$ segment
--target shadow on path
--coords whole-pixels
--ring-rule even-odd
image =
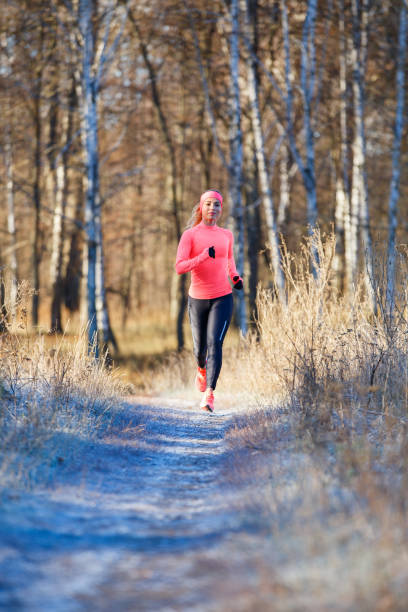
[[[244,550],[260,530],[259,522],[243,503],[243,491],[227,478],[233,452],[225,442],[225,435],[234,422],[233,413],[211,415],[185,408],[128,404],[117,406],[109,432],[95,440],[79,439],[66,434],[63,445],[68,454],[54,470],[53,487],[15,495],[3,494],[0,530],[0,605],[9,610],[70,610],[121,609],[125,610],[160,609],[164,605],[194,608],[203,605],[203,588],[211,601],[219,589],[225,591],[223,580],[241,559]],[[251,573],[246,567],[236,578],[248,586]],[[181,579],[183,586],[181,595],[177,586],[168,594],[168,583],[178,583]],[[201,563],[210,566],[204,585]],[[239,550],[240,554],[230,553],[231,546]],[[197,578],[202,586],[193,585]]]

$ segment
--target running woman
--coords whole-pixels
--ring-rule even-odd
[[[193,339],[194,353],[197,363],[196,385],[199,391],[204,392],[200,407],[206,411],[214,412],[214,394],[222,363],[222,345],[231,320],[233,308],[232,289],[227,277],[230,278],[235,289],[243,289],[243,282],[236,269],[233,253],[233,236],[232,232],[217,225],[222,212],[223,197],[217,190],[208,190],[201,195],[199,204],[195,206],[187,229],[182,235],[178,247],[175,267],[177,274],[183,274],[191,271],[191,282],[188,299],[188,310]]]

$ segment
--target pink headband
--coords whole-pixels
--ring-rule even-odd
[[[200,210],[202,210],[202,207],[205,200],[210,197],[216,198],[220,203],[222,208],[223,200],[221,194],[216,191],[210,190],[208,190],[201,195],[200,200]]]

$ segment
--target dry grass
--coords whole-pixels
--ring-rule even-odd
[[[258,298],[258,333],[242,344],[239,378],[244,379],[259,408],[240,418],[227,437],[229,444],[244,453],[242,461],[235,461],[239,480],[244,478],[246,454],[259,453],[270,458],[261,462],[258,475],[252,469],[250,476],[264,482],[254,503],[258,511],[270,516],[272,532],[285,533],[285,527],[279,530],[279,516],[291,517],[288,538],[295,537],[297,554],[304,554],[307,563],[294,582],[290,570],[279,577],[293,596],[301,579],[306,577],[317,598],[303,604],[305,609],[336,607],[340,597],[345,597],[344,609],[399,610],[406,609],[408,576],[407,570],[408,540],[406,529],[408,518],[407,368],[408,358],[406,303],[401,300],[391,320],[380,303],[382,294],[377,286],[380,310],[376,316],[370,311],[359,287],[351,300],[338,296],[334,286],[332,264],[335,241],[330,237],[319,243],[320,275],[316,281],[309,272],[307,244],[301,258],[285,257],[285,271],[289,289],[287,306],[277,303],[271,291],[260,290]],[[293,599],[282,600],[283,609],[297,609]],[[286,489],[282,484],[287,478],[290,483]]]
[[[121,380],[118,372],[107,368],[103,361],[96,362],[88,352],[85,329],[74,341],[71,337],[46,337],[42,335],[33,335],[28,328],[24,304],[29,293],[23,285],[20,289],[20,302],[18,310],[18,317],[13,323],[13,327],[0,335],[0,484],[31,485],[35,480],[38,468],[42,463],[57,460],[64,452],[61,446],[69,442],[73,447],[76,440],[92,438],[109,425],[109,410],[126,391],[126,385]]]
[[[340,412],[356,406],[375,412],[397,415],[401,417],[407,416],[408,346],[406,342],[408,326],[403,316],[397,313],[392,326],[382,312],[377,315],[372,314],[358,287],[352,299],[338,296],[333,284],[332,264],[335,244],[330,236],[324,243],[319,242],[320,273],[316,281],[308,270],[307,246],[298,260],[286,254],[285,269],[289,289],[287,305],[277,304],[270,292],[260,290],[258,299],[259,326],[259,339],[249,339],[246,364],[252,389],[261,404],[272,397],[279,398],[302,410],[305,417],[326,423],[334,404]]]

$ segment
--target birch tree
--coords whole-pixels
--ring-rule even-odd
[[[282,25],[284,53],[286,94],[285,99],[286,129],[292,154],[300,170],[305,188],[307,203],[307,218],[309,234],[313,237],[316,228],[318,212],[317,203],[315,168],[314,133],[314,121],[312,115],[312,106],[315,89],[316,73],[315,30],[317,6],[317,0],[308,0],[305,19],[303,23],[301,47],[300,76],[300,87],[303,104],[303,125],[305,152],[305,160],[303,160],[296,142],[294,126],[294,98],[293,89],[294,77],[292,69],[289,28],[286,0],[281,0]],[[311,263],[313,274],[317,276],[318,260],[317,249],[314,247],[312,239]]]
[[[92,0],[78,0],[78,20],[81,37],[82,71],[81,75],[82,93],[81,103],[82,127],[85,138],[87,181],[85,204],[85,222],[87,246],[87,294],[88,316],[88,337],[90,346],[94,347],[96,358],[99,353],[98,345],[100,341],[106,348],[110,342],[115,346],[116,342],[111,329],[107,307],[104,277],[104,263],[99,172],[98,105],[101,81],[106,63],[110,61],[114,55],[121,33],[119,32],[109,48],[108,46],[111,23],[115,9],[114,2],[107,3],[104,13],[105,19],[103,36],[97,46],[95,21],[101,16],[96,13],[96,6]]]
[[[236,242],[235,246],[236,264],[239,274],[243,277],[244,269],[244,244],[245,240],[244,229],[244,220],[242,196],[243,164],[243,149],[241,119],[241,101],[239,81],[239,0],[231,0],[230,9],[230,21],[231,25],[230,40],[230,69],[232,97],[231,95],[230,141],[229,188],[229,193],[233,208],[234,225]],[[247,322],[245,298],[244,292],[240,291],[237,298],[238,308],[237,306],[239,326],[243,335],[247,334]]]
[[[47,149],[50,183],[49,190],[49,197],[52,203],[52,230],[50,263],[51,303],[50,332],[62,333],[62,315],[61,311],[63,298],[63,278],[62,274],[63,252],[65,237],[65,221],[66,203],[68,191],[68,161],[73,130],[75,90],[75,83],[72,73],[70,78],[63,66],[62,57],[61,35],[59,19],[54,16],[52,34],[53,38],[50,52],[49,87],[50,91],[49,112],[49,135]]]
[[[394,308],[395,298],[395,266],[396,244],[396,235],[400,177],[401,169],[401,146],[404,124],[405,92],[405,74],[407,35],[407,0],[401,0],[399,28],[397,60],[396,79],[396,106],[393,147],[392,152],[392,173],[388,206],[388,214],[389,220],[387,254],[387,282],[386,297],[387,313],[391,319]]]
[[[35,135],[34,140],[34,153],[33,158],[34,172],[33,195],[32,193],[34,208],[34,219],[32,237],[32,269],[33,285],[32,308],[32,322],[33,326],[38,326],[39,322],[40,267],[42,255],[42,244],[41,219],[42,197],[41,182],[42,176],[43,135],[42,106],[43,86],[45,62],[45,40],[44,23],[41,19],[38,42],[37,53],[34,72],[33,105],[32,113],[33,117]]]
[[[365,97],[364,77],[366,65],[367,45],[368,0],[352,0],[353,42],[351,56],[352,70],[353,108],[354,132],[353,144],[352,181],[351,200],[352,232],[356,232],[356,222],[359,225],[363,259],[365,264],[363,274],[366,288],[373,310],[376,310],[376,299],[373,287],[374,276],[373,265],[372,241],[370,232],[369,201],[366,165],[366,143],[364,113]],[[356,243],[355,235],[351,237],[353,248]],[[357,261],[357,257],[352,253],[352,261]]]
[[[280,148],[279,169],[279,203],[277,219],[278,232],[285,221],[290,202],[290,188],[289,165],[289,150],[286,141],[282,141]]]
[[[13,153],[12,140],[12,133],[10,123],[5,127],[4,153],[4,157],[6,172],[7,215],[7,228],[9,237],[8,258],[10,274],[10,281],[9,312],[11,319],[15,321],[18,297],[18,271],[17,248],[17,240],[15,210]]]
[[[63,280],[64,288],[64,298],[65,306],[72,312],[79,310],[80,306],[81,290],[81,270],[82,262],[81,255],[82,251],[84,220],[83,218],[84,214],[83,206],[84,196],[84,179],[81,172],[76,178],[73,190],[73,196],[75,200],[75,206],[69,239],[69,246],[68,250],[67,263]]]
[[[53,214],[50,273],[52,297],[51,312],[51,331],[62,332],[62,320],[61,311],[63,295],[63,250],[65,238],[65,218],[68,189],[68,166],[69,150],[73,133],[73,115],[75,95],[75,85],[72,78],[72,86],[66,104],[66,109],[62,109],[61,129],[62,137],[61,148],[55,156],[53,163],[54,187],[54,209]]]
[[[17,248],[17,235],[16,231],[14,171],[13,140],[13,132],[14,114],[9,94],[7,91],[5,107],[6,111],[4,131],[4,161],[6,173],[6,179],[5,183],[7,204],[7,229],[9,238],[8,255],[8,260],[10,275],[9,315],[13,321],[16,316],[18,293],[18,271]],[[14,40],[9,39],[6,32],[3,32],[1,40],[2,48],[2,58],[7,77],[10,78],[12,73],[14,49]]]
[[[1,334],[7,331],[7,323],[8,315],[6,303],[6,296],[4,280],[2,274],[0,277],[0,334]],[[1,269],[1,258],[0,256],[0,271]]]
[[[257,305],[256,303],[257,289],[259,278],[259,253],[262,247],[261,242],[261,234],[260,201],[258,185],[258,172],[256,158],[256,149],[252,130],[244,142],[245,178],[243,191],[245,199],[245,204],[244,208],[245,214],[246,242],[247,258],[249,270],[249,278],[247,282],[247,288],[249,307],[256,320]]]
[[[258,80],[256,67],[256,63],[251,55],[247,53],[246,58],[248,81],[248,95],[250,102],[251,122],[254,136],[261,194],[267,227],[268,245],[270,250],[274,281],[278,297],[281,302],[285,302],[285,284],[281,261],[277,228],[270,178],[266,156],[259,101]],[[251,17],[250,0],[240,0],[242,13],[244,17],[245,29],[245,36],[250,41],[253,47],[254,38],[251,32]],[[256,0],[252,3],[256,5]]]
[[[79,0],[79,25],[82,36],[82,106],[83,138],[85,136],[87,181],[85,201],[85,222],[87,246],[86,251],[87,310],[88,332],[88,338],[90,346],[95,346],[95,356],[98,357],[98,331],[96,309],[96,259],[97,241],[101,238],[99,178],[98,135],[98,111],[97,107],[98,95],[98,76],[95,72],[94,63],[95,50],[94,11],[92,0]]]
[[[344,288],[350,296],[353,290],[353,284],[357,267],[357,218],[350,214],[350,190],[349,169],[350,165],[348,127],[348,105],[349,91],[347,78],[349,59],[349,47],[346,29],[344,0],[339,0],[339,82],[340,96],[339,100],[340,130],[340,157],[339,170],[336,179],[336,201],[335,222],[337,243],[344,241],[344,266],[342,261],[339,261],[340,256],[336,256],[335,261],[338,274],[343,277],[342,271],[344,267]]]

